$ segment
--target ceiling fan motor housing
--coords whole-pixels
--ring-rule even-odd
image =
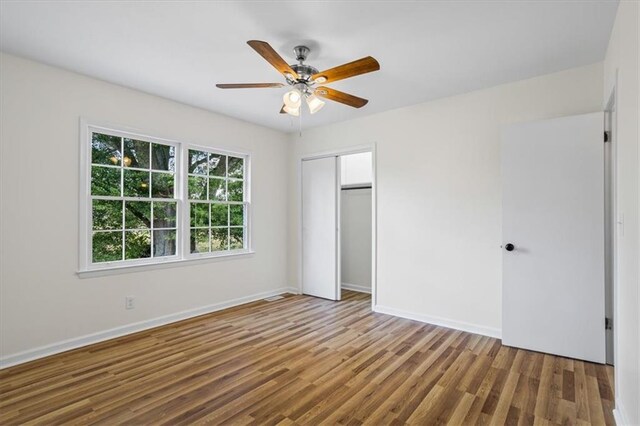
[[[299,76],[298,82],[303,81],[308,82],[314,74],[318,73],[317,69],[309,65],[303,64],[292,64],[291,67]]]
[[[289,66],[297,73],[299,77],[298,82],[305,81],[303,82],[308,82],[313,75],[318,73],[317,69],[309,65],[302,63],[306,60],[310,50],[307,46],[302,45],[294,47],[294,51],[296,58],[299,62],[299,64],[293,64]]]

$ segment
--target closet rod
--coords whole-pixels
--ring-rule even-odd
[[[342,185],[341,190],[349,190],[366,189],[370,189],[373,187],[370,185],[351,185],[349,186],[343,186]]]

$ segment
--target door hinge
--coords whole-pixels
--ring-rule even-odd
[[[605,143],[610,142],[610,133],[609,131],[605,131],[604,134],[604,141]]]
[[[605,319],[605,330],[611,330],[612,328],[612,319],[607,317]]]

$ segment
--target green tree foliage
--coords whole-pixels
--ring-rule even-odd
[[[93,196],[134,197],[141,199],[134,201],[110,200],[93,199],[93,228],[95,232],[93,239],[93,262],[99,262],[146,258],[153,256],[164,256],[176,254],[176,202],[172,201],[163,202],[153,201],[149,198],[173,198],[175,191],[175,147],[97,133],[92,135],[92,150],[91,191]],[[101,232],[106,230],[113,230],[113,232]],[[152,246],[152,228],[154,233]]]
[[[121,137],[119,137],[96,133],[93,133],[92,142],[92,163],[94,164],[119,166],[122,155]]]
[[[91,192],[92,196],[131,197],[137,200],[118,200],[92,199],[93,227],[93,262],[102,262],[175,255],[177,245],[177,203],[172,200],[175,196],[176,151],[174,146],[97,133],[93,133],[92,140]],[[236,157],[196,150],[188,150],[188,199],[203,201],[191,204],[190,222],[191,228],[191,252],[203,252],[244,248],[244,206],[233,202],[242,203],[244,199],[244,159]]]
[[[93,236],[93,261],[96,262],[117,261],[122,259],[122,231],[116,232],[95,232]]]
[[[151,257],[151,231],[139,231],[125,231],[125,259],[138,259]]]
[[[197,150],[189,150],[188,173],[188,198],[197,202],[190,203],[191,216],[190,221],[191,230],[190,249],[192,253],[237,249],[244,248],[244,205],[231,203],[236,202],[240,203],[244,201],[244,160],[238,157],[228,156]]]

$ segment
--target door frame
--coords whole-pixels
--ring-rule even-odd
[[[617,119],[618,103],[618,70],[616,69],[614,78],[610,87],[605,93],[610,93],[603,105],[605,114],[611,114],[610,118],[611,138],[610,142],[611,146],[610,155],[611,161],[610,165],[611,169],[611,192],[610,197],[611,207],[611,214],[614,224],[611,237],[612,243],[611,261],[612,267],[613,325],[613,355],[614,377],[614,417],[616,411],[615,407],[619,391],[619,369],[614,367],[618,365],[618,358],[619,350],[617,326],[619,322],[618,297],[618,279],[619,275],[618,266],[618,252],[620,221],[618,207],[618,154],[617,137],[618,123]]]
[[[616,156],[617,142],[617,131],[615,122],[617,118],[615,96],[615,90],[610,96],[604,111],[605,115],[604,129],[609,139],[605,146],[605,211],[605,256],[606,268],[610,268],[610,275],[605,276],[605,312],[613,321],[611,335],[607,329],[606,356],[606,364],[616,365],[616,326],[617,322],[616,315],[616,289],[617,273],[616,250],[618,221],[617,217],[616,204],[617,160]]]
[[[372,268],[371,281],[371,309],[373,310],[376,305],[377,295],[377,201],[376,142],[372,143],[300,155],[297,161],[297,185],[298,201],[297,205],[298,211],[298,246],[299,248],[297,256],[298,276],[298,293],[302,294],[302,283],[303,279],[302,268],[302,250],[303,246],[302,223],[302,162],[306,160],[310,160],[329,157],[338,157],[346,155],[370,152],[372,159],[372,180],[371,184],[372,200],[371,212],[372,218],[371,267]],[[341,274],[340,237],[340,222],[338,221],[337,243],[338,245],[336,252],[337,258],[337,273]],[[340,191],[337,192],[337,205],[336,218],[340,219]],[[338,274],[339,296],[341,292],[340,277]],[[338,190],[340,186],[340,181],[338,176]],[[340,165],[336,170],[340,173]]]

